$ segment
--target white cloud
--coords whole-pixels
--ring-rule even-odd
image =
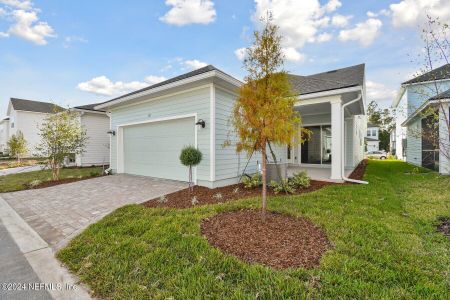
[[[303,47],[306,42],[317,42],[317,36],[323,32],[323,28],[327,27],[330,22],[330,17],[325,14],[335,11],[341,5],[340,1],[332,0],[322,6],[318,0],[255,0],[256,6],[252,19],[258,24],[261,16],[265,16],[268,10],[272,13],[274,23],[280,27],[280,32],[284,37],[283,43],[284,47],[290,47],[299,48]]]
[[[374,81],[367,80],[366,83],[367,96],[368,102],[373,101],[378,101],[376,102],[385,101],[392,101],[393,99],[396,95],[396,90],[390,88],[381,83],[374,82]]]
[[[356,24],[354,28],[346,30],[341,30],[339,34],[339,40],[344,41],[358,41],[362,46],[366,47],[370,45],[375,39],[377,37],[382,26],[381,20],[372,18],[368,18],[365,22]]]
[[[5,5],[19,9],[28,10],[32,8],[32,2],[28,0],[0,0],[0,3],[5,4]]]
[[[118,95],[137,90],[148,86],[148,83],[137,81],[128,82],[124,82],[120,81],[114,82],[105,76],[98,76],[88,81],[84,82],[78,84],[77,88],[81,90],[99,95],[104,95],[109,96]]]
[[[332,12],[334,11],[338,8],[342,6],[342,3],[338,0],[330,0],[324,7],[325,11],[328,12]]]
[[[292,47],[288,47],[286,48],[282,48],[282,51],[285,56],[286,60],[296,62],[303,62],[305,59],[305,55],[302,54]]]
[[[38,17],[36,11],[15,10],[12,14],[13,18],[15,19],[15,23],[9,28],[8,32],[26,40],[30,41],[38,45],[46,45],[47,43],[46,37],[55,37],[54,31],[52,27],[47,24],[47,22],[40,22]]]
[[[317,37],[316,41],[319,43],[321,43],[329,41],[332,39],[332,35],[328,33],[324,32],[326,33],[319,34]]]
[[[216,17],[216,12],[214,8],[214,3],[210,0],[166,0],[165,4],[172,7],[160,20],[166,23],[175,25],[180,26],[196,23],[201,24],[206,24],[210,23],[214,21]]]
[[[337,14],[332,17],[332,21],[331,22],[333,26],[340,27],[344,27],[348,25],[349,21],[352,17],[351,15],[347,16],[342,15],[338,14]]]
[[[194,59],[195,60],[188,60],[184,61],[184,65],[189,68],[193,70],[201,68],[207,66],[208,64],[204,62],[202,62],[198,60]]]
[[[167,78],[163,76],[158,76],[150,75],[145,78],[145,81],[151,84],[154,84],[167,80]]]
[[[0,38],[4,38],[9,37],[9,34],[5,32],[0,32]]]
[[[443,22],[450,23],[450,0],[403,0],[402,2],[396,3],[390,5],[390,9],[392,13],[392,22],[395,27],[412,26],[418,25],[423,23],[428,15],[434,18],[439,18]]]
[[[72,44],[77,43],[88,43],[88,40],[82,37],[76,36],[66,36],[64,39],[63,47],[66,48],[72,47],[71,46]]]
[[[244,60],[245,57],[247,53],[247,48],[243,47],[241,48],[239,48],[234,51],[235,56],[241,61]]]

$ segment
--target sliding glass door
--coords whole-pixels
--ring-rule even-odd
[[[311,132],[310,138],[301,145],[301,163],[308,164],[331,164],[331,125],[322,125],[316,126],[303,127]]]

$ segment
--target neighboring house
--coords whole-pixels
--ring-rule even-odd
[[[40,143],[40,139],[38,127],[48,115],[60,110],[64,109],[52,103],[21,99],[11,98],[9,102],[7,113],[9,117],[9,129],[8,138],[20,131],[22,132],[27,142],[28,151],[27,155],[32,156],[37,155],[36,146]]]
[[[7,117],[0,121],[0,153],[4,154],[9,152],[7,144],[9,137],[9,117]]]
[[[379,151],[379,126],[377,125],[371,124],[367,124],[366,141],[366,146],[367,152],[375,151]]]
[[[401,125],[406,128],[406,142],[400,143],[405,147],[406,161],[412,164],[436,170],[443,174],[450,174],[450,161],[448,158],[448,152],[450,148],[450,140],[448,128],[450,111],[449,103],[450,95],[450,64],[447,64],[403,83],[397,97],[394,99],[393,106],[395,109],[401,105],[406,105],[406,115],[404,120]],[[429,128],[430,120],[425,117],[425,112],[433,108],[439,115],[439,125],[433,128]],[[435,136],[438,141],[430,142],[429,136]],[[397,146],[400,140],[397,137]]]
[[[406,159],[406,128],[401,125],[406,119],[407,112],[406,101],[404,95],[400,101],[400,102],[394,111],[395,126],[391,132],[390,137],[390,149],[391,154],[395,156],[397,159],[404,160]]]
[[[204,154],[200,164],[194,168],[194,181],[199,185],[212,188],[237,183],[248,161],[246,153],[237,154],[235,150],[235,142],[237,138],[229,121],[241,81],[210,65],[199,69],[97,105],[95,109],[106,110],[111,116],[111,166],[114,172],[140,175],[184,181],[188,181],[188,170],[179,162],[179,155],[183,146],[194,145]],[[301,114],[303,125],[312,132],[311,139],[303,144],[285,145],[274,147],[279,161],[288,163],[292,167],[302,168],[311,171],[318,170],[325,173],[328,179],[340,181],[364,158],[364,138],[366,130],[365,103],[365,77],[364,64],[307,76],[290,75],[289,79],[294,89],[299,95],[295,107]],[[256,172],[260,154],[253,156],[246,169],[247,173]],[[225,141],[230,141],[232,146],[225,146]]]
[[[81,154],[76,156],[74,159],[77,166],[105,165],[109,165],[110,153],[110,137],[107,132],[110,127],[110,119],[106,112],[101,110],[95,110],[94,107],[98,104],[92,104],[88,105],[78,106],[71,108],[71,110],[77,112],[79,116],[79,122],[86,131],[87,139],[85,151]]]

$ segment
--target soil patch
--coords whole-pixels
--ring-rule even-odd
[[[251,189],[245,188],[243,184],[236,184],[223,187],[211,189],[199,186],[194,186],[193,192],[189,193],[188,189],[184,189],[167,195],[163,198],[158,198],[152,199],[144,203],[145,206],[150,207],[188,208],[193,206],[192,199],[195,197],[197,201],[196,205],[214,204],[224,202],[251,197],[260,196],[263,188],[253,188]],[[302,189],[298,189],[294,195],[300,194],[317,190],[323,187],[335,183],[311,180],[310,187]],[[268,188],[268,195],[275,195],[272,190]],[[281,193],[278,195],[285,195]]]
[[[322,254],[331,247],[324,231],[305,218],[297,218],[279,213],[267,212],[265,222],[263,221],[259,210],[241,210],[230,212],[222,213],[208,219],[203,220],[201,226],[201,232],[206,237],[210,244],[228,254],[233,255],[249,263],[257,263],[276,268],[293,268],[300,267],[311,268],[319,265]]]
[[[25,185],[27,188],[28,189],[38,189],[50,187],[62,184],[70,183],[85,180],[94,178],[98,177],[102,177],[100,176],[90,176],[92,177],[74,178],[68,178],[62,179],[55,181],[46,181],[39,184],[35,186],[30,186],[29,184],[25,184]]]
[[[369,160],[366,159],[362,160],[350,175],[349,177],[350,179],[361,180],[363,179],[368,162],[368,161]]]
[[[439,223],[437,227],[438,231],[442,233],[449,239],[450,239],[450,217],[442,217],[440,218],[439,219]]]

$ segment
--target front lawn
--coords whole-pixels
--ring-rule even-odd
[[[450,216],[450,177],[442,177],[433,172],[417,173],[417,169],[398,161],[370,161],[365,178],[370,185],[332,185],[311,193],[294,196],[271,197],[268,202],[270,210],[308,218],[325,230],[332,247],[322,258],[320,266],[314,269],[304,268],[277,270],[259,265],[250,265],[211,247],[200,234],[200,221],[221,212],[246,208],[258,208],[261,202],[256,198],[184,209],[147,208],[141,205],[130,205],[117,210],[86,230],[58,253],[58,257],[100,297],[120,299],[239,299],[271,299],[336,298],[405,299],[445,299],[448,295],[450,255],[450,240],[436,230],[436,222],[439,216]]]
[[[29,184],[36,180],[42,183],[50,182],[52,178],[51,170],[41,170],[39,171],[35,171],[19,173],[2,176],[0,176],[0,193],[7,192],[17,191],[27,189]],[[89,178],[89,177],[98,176],[102,174],[102,167],[87,167],[85,168],[64,168],[60,170],[60,178],[61,180]]]
[[[11,168],[26,166],[31,166],[36,165],[40,163],[42,163],[46,160],[43,158],[27,158],[21,159],[20,163],[18,163],[17,159],[11,159],[1,159],[0,162],[0,170]]]

